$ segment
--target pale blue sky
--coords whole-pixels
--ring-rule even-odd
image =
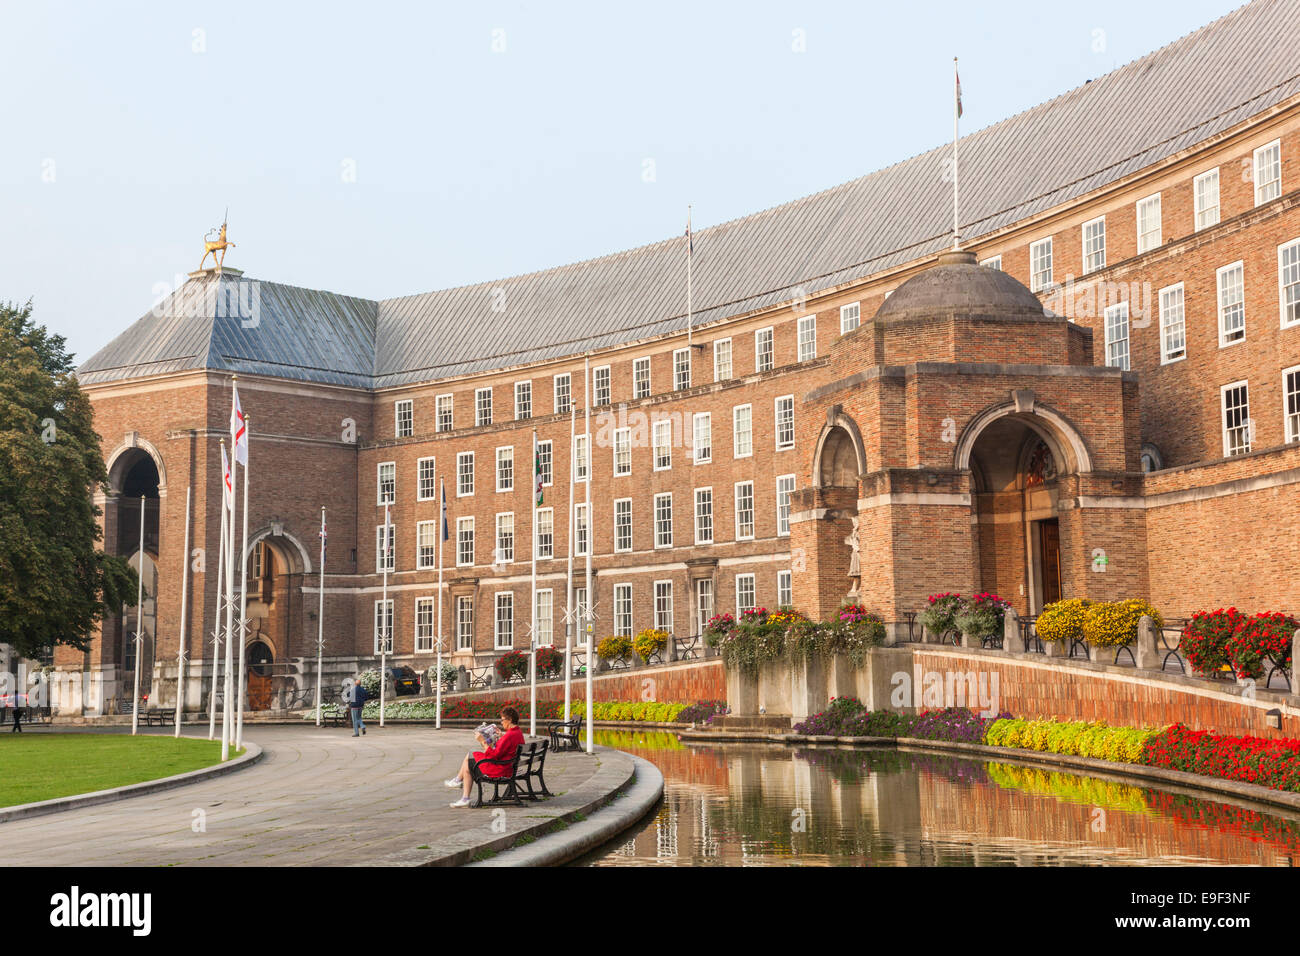
[[[555,3],[43,3],[0,0],[0,103],[5,145],[0,151],[0,300],[35,300],[37,319],[66,336],[81,361],[150,308],[158,289],[198,266],[204,233],[230,208],[230,264],[254,277],[379,299],[507,276],[613,252],[682,233],[688,201],[698,229],[826,188],[944,143],[951,136],[951,59],[961,57],[965,133],[992,124],[1157,48],[1240,5],[1228,0],[959,3],[735,2]]]

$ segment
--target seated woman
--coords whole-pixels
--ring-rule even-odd
[[[476,738],[486,750],[473,752],[465,758],[457,775],[445,782],[449,788],[463,787],[462,799],[449,805],[453,808],[470,807],[470,793],[472,786],[472,779],[469,769],[469,760],[481,761],[486,759],[503,761],[503,763],[490,763],[480,767],[480,772],[484,777],[500,778],[508,776],[510,769],[509,764],[524,741],[523,734],[518,725],[519,715],[515,708],[507,706],[500,711],[501,725],[504,731],[495,744],[489,747],[482,734],[476,733]]]

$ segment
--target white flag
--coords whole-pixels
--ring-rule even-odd
[[[232,384],[233,398],[230,426],[234,450],[233,454],[234,458],[239,464],[247,466],[248,460],[248,438],[245,417],[240,404],[237,387]]]
[[[221,450],[223,481],[223,503],[226,508],[230,508],[233,502],[234,492],[229,460],[227,454],[225,444],[221,444]]]

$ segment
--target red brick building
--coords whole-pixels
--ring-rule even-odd
[[[200,273],[82,366],[112,476],[102,498],[108,547],[132,554],[144,495],[146,528],[145,670],[164,701],[173,694],[177,640],[190,648],[192,707],[207,676],[216,607],[220,437],[226,433],[233,373],[253,432],[249,657],[288,677],[316,654],[320,508],[329,514],[324,603],[325,655],[340,673],[375,654],[383,584],[378,552],[385,501],[391,504],[394,554],[388,581],[395,658],[428,666],[438,634],[438,486],[445,481],[450,539],[443,548],[442,633],[456,664],[527,646],[530,621],[543,643],[564,644],[572,464],[577,463],[575,543],[591,546],[597,637],[657,626],[687,637],[713,612],[787,603],[826,616],[848,595],[856,539],[860,601],[896,622],[934,591],[994,590],[1028,613],[1059,596],[1148,597],[1172,617],[1231,602],[1244,609],[1300,609],[1300,69],[1300,6],[1281,0],[1258,0],[1163,49],[961,141],[961,253],[953,253],[946,147],[812,196],[694,234],[692,310],[688,315],[683,238],[531,275],[379,302],[247,279],[234,270]],[[111,696],[130,669],[136,610],[108,622],[86,658],[60,650],[56,661]],[[180,620],[186,487],[192,494],[190,612]],[[534,430],[545,479],[537,540],[533,534]],[[591,405],[590,455],[570,445],[573,413],[580,436]],[[532,548],[539,547],[537,612],[530,610]],[[576,548],[575,585],[583,587],[584,552]]]

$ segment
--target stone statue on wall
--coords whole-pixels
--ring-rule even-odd
[[[850,559],[848,576],[851,582],[849,596],[856,596],[859,591],[859,584],[861,575],[860,564],[859,520],[856,516],[851,518],[852,526],[850,533],[843,542],[850,547]]]

